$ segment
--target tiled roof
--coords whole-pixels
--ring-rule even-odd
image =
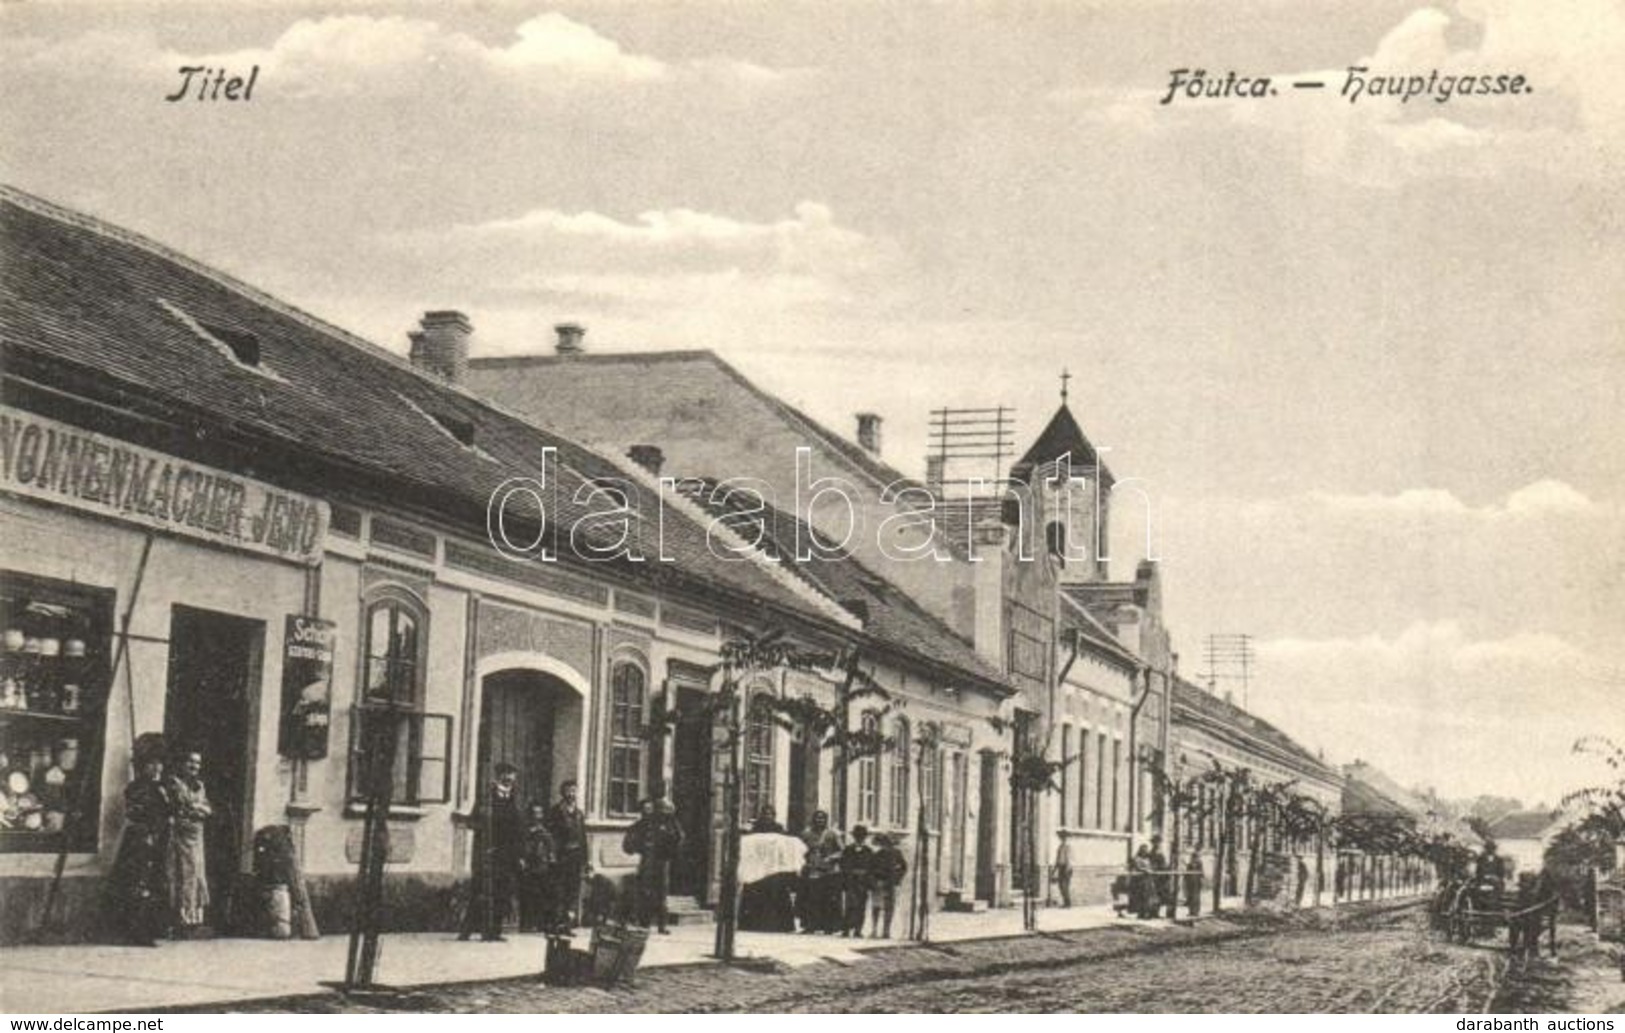
[[[1345,766],[1344,813],[1353,814],[1421,816],[1431,810],[1427,804],[1382,772],[1366,762],[1357,761]]]
[[[1083,641],[1090,643],[1095,649],[1105,653],[1122,663],[1137,667],[1142,660],[1120,641],[1080,603],[1068,594],[1062,593],[1059,611],[1059,625],[1064,631],[1075,629]]]
[[[261,472],[276,471],[294,487],[345,492],[344,470],[388,486],[398,507],[447,519],[470,537],[484,538],[484,510],[494,488],[509,477],[543,477],[542,450],[556,448],[556,503],[548,510],[555,529],[569,527],[590,511],[573,500],[583,482],[621,475],[621,467],[602,456],[411,368],[398,357],[146,239],[8,189],[0,191],[0,238],[6,258],[0,273],[0,336],[7,372],[67,384],[100,383],[113,397],[168,414],[182,414],[261,450],[248,453]],[[701,524],[667,513],[663,529],[666,551],[676,562],[594,564],[596,569],[636,581],[723,593],[738,601],[829,623],[821,600],[756,562],[725,561],[711,554]],[[257,344],[261,368],[249,369],[199,326]],[[656,499],[640,498],[635,505],[644,528],[658,525]],[[177,450],[199,447],[193,437],[175,432],[169,445]]]
[[[1174,725],[1188,725],[1244,750],[1255,750],[1278,763],[1295,768],[1306,775],[1334,782],[1340,780],[1337,772],[1272,724],[1177,676],[1174,680],[1172,719]]]
[[[713,351],[703,349],[663,351],[597,352],[569,355],[528,355],[472,358],[469,378],[476,387],[493,383],[487,372],[504,379],[517,370],[544,370],[547,375],[527,379],[526,390],[535,400],[569,421],[573,409],[601,410],[605,404],[633,400],[642,417],[661,423],[707,418],[726,419],[726,400],[707,397],[714,387],[711,374],[745,391],[775,411],[782,419],[841,456],[852,468],[878,484],[924,488],[918,483],[853,441],[829,429],[804,412],[761,389]],[[652,373],[664,384],[672,384],[683,366],[696,373],[680,390],[652,393],[646,390]],[[703,412],[695,412],[697,401],[714,404],[702,404]]]
[[[812,549],[808,559],[797,558],[797,542],[827,541],[803,521],[773,506],[763,506],[761,510],[729,518],[731,527],[822,593],[860,616],[865,632],[883,643],[916,658],[975,676],[984,688],[1002,696],[1013,692],[1002,674],[973,650],[972,645],[918,605],[911,597],[844,551]],[[684,493],[711,513],[721,516],[730,510],[714,493],[714,482],[696,478],[684,482],[691,489]]]
[[[1548,810],[1529,810],[1527,811],[1515,811],[1505,815],[1489,826],[1489,832],[1498,841],[1513,839],[1541,839],[1561,818],[1561,812]]]

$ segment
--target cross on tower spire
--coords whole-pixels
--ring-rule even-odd
[[[1068,382],[1072,376],[1066,368],[1064,368],[1060,377],[1061,381],[1061,399],[1063,404],[1067,403],[1068,395]]]

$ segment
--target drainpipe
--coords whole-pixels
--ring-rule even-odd
[[[1143,689],[1132,704],[1129,725],[1129,797],[1128,806],[1130,825],[1130,836],[1126,843],[1126,863],[1132,863],[1134,851],[1140,831],[1139,810],[1140,764],[1138,750],[1138,717],[1151,692],[1151,668],[1149,664],[1142,664],[1136,673],[1143,679]]]

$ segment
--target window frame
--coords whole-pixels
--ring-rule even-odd
[[[758,700],[774,695],[770,688],[763,686],[747,692],[744,719],[743,763],[741,791],[742,815],[747,823],[753,820],[764,804],[776,804],[775,792],[778,726],[769,707],[758,704]],[[765,744],[765,748],[759,751],[757,746]]]
[[[636,817],[648,786],[648,744],[642,735],[650,703],[650,680],[648,670],[636,659],[625,654],[612,660],[610,668],[608,738],[605,772],[604,814],[613,817]],[[623,689],[634,689],[637,699],[631,702],[622,701]],[[629,674],[636,677],[635,685],[622,679]]]
[[[891,781],[888,797],[890,823],[894,828],[907,829],[911,827],[910,805],[912,801],[911,784],[912,766],[911,757],[912,743],[909,723],[906,718],[898,717],[894,734],[896,740],[892,762],[888,765]]]
[[[373,587],[362,596],[356,701],[350,709],[345,791],[346,809],[352,812],[367,801],[361,777],[365,764],[366,745],[362,741],[363,722],[368,713],[393,713],[402,723],[396,749],[391,808],[412,808],[450,803],[454,720],[451,714],[428,712],[425,707],[430,615],[426,601],[404,585],[390,583]],[[400,617],[412,620],[411,656],[396,653]],[[374,638],[377,613],[389,611],[385,633],[389,642],[380,650]],[[373,692],[375,664],[384,664],[383,693]],[[425,772],[439,769],[439,777],[426,787]]]
[[[880,812],[880,757],[872,753],[857,759],[857,798],[856,821],[872,828],[879,824]],[[866,711],[860,718],[860,730],[867,736],[878,736],[880,729],[879,715],[872,711]]]

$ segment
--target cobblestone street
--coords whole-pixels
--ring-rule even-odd
[[[856,964],[823,963],[794,970],[689,966],[644,972],[635,987],[614,990],[546,987],[529,978],[343,997],[330,994],[233,1004],[240,1011],[375,1012],[410,1011],[469,1012],[735,1012],[1096,1012],[1227,1011],[1250,1012],[1475,1012],[1489,1007],[1507,967],[1502,952],[1448,945],[1429,937],[1420,908],[1387,906],[1334,916],[1314,913],[1284,917],[1253,915],[1211,919],[1154,936],[1130,926],[939,945],[883,948]]]

